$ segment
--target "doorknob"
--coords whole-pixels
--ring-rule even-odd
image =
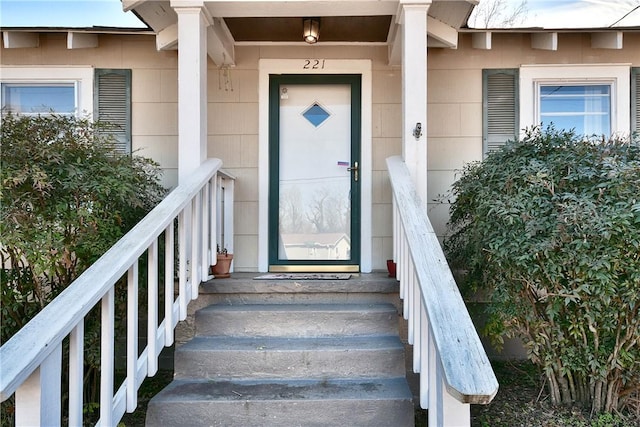
[[[359,167],[358,162],[354,162],[354,164],[353,166],[348,168],[347,170],[349,171],[353,171],[354,173],[354,179],[357,183],[358,179],[358,175]]]

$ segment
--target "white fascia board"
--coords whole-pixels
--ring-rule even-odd
[[[73,49],[94,48],[98,47],[98,34],[93,33],[67,32],[67,49]]]
[[[39,46],[39,34],[31,32],[7,31],[2,31],[4,48],[34,48]]]

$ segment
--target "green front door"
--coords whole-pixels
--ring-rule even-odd
[[[270,122],[269,259],[271,271],[359,271],[360,255],[360,131],[361,79],[359,75],[271,75],[270,80]]]

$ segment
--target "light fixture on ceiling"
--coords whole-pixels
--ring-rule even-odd
[[[303,18],[303,37],[305,42],[311,44],[318,42],[320,21],[319,18]]]

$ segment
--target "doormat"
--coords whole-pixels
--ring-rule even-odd
[[[296,273],[292,274],[288,273],[284,273],[282,274],[268,274],[255,277],[254,276],[254,280],[348,280],[351,276],[351,274],[313,273]]]

